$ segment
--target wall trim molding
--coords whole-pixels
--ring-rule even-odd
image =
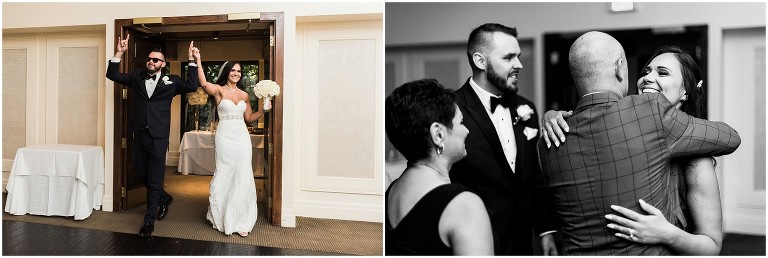
[[[316,200],[297,199],[294,201],[297,216],[333,219],[361,221],[374,222],[383,223],[383,208],[381,204],[367,204],[347,202],[320,201]]]
[[[745,234],[762,235],[766,235],[766,228],[765,213],[761,214],[729,214],[732,218],[725,219],[723,227],[725,233],[738,233]]]

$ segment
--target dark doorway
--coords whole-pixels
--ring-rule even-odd
[[[692,55],[701,68],[702,76],[706,80],[708,72],[707,55],[708,43],[707,25],[701,26],[682,26],[662,29],[654,28],[628,30],[602,31],[617,39],[622,44],[627,57],[629,77],[629,95],[637,94],[636,82],[643,67],[655,50],[663,46],[672,45],[680,47]],[[577,95],[574,83],[571,77],[568,62],[568,55],[570,47],[577,38],[587,31],[565,33],[549,33],[544,35],[545,83],[545,110],[573,110],[580,96]],[[704,99],[704,118],[707,118],[706,109],[707,101]]]
[[[225,40],[236,40],[240,38],[260,38],[267,42],[263,47],[265,64],[264,77],[275,81],[283,86],[283,13],[256,13],[253,19],[230,19],[228,14],[184,17],[164,17],[115,20],[115,38],[124,37],[127,33],[134,34],[130,38],[129,49],[133,50],[131,55],[125,55],[120,67],[120,72],[127,72],[145,62],[146,55],[153,48],[158,48],[166,53],[166,59],[185,62],[186,56],[177,56],[177,43],[181,41],[198,40],[208,38],[221,38]],[[129,91],[123,85],[115,84],[115,114],[114,185],[114,210],[121,211],[145,202],[141,185],[136,183],[132,167],[131,136],[127,130],[127,120],[131,98]],[[274,98],[272,110],[264,116],[270,122],[264,130],[267,173],[268,217],[272,223],[279,225],[281,214],[281,198],[282,126],[282,93]],[[171,70],[170,73],[183,75],[187,72]],[[230,52],[249,51],[246,49],[234,49]]]

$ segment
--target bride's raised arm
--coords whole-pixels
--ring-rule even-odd
[[[211,95],[216,97],[218,95],[220,88],[216,85],[207,81],[202,63],[199,49],[193,46],[192,50],[192,54],[195,59],[198,71],[198,75],[200,84],[203,88],[206,94]]]

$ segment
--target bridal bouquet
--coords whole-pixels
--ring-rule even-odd
[[[276,82],[269,80],[262,80],[255,85],[253,91],[256,97],[261,98],[265,100],[264,105],[264,110],[268,110],[272,107],[270,101],[271,97],[279,95],[280,91],[280,86]]]
[[[199,87],[196,92],[190,93],[187,94],[189,104],[195,106],[205,105],[208,101],[208,95],[204,92],[203,88]]]

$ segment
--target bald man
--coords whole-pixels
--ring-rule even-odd
[[[570,130],[563,145],[558,148],[547,148],[543,139],[539,139],[538,146],[547,193],[551,196],[555,211],[560,219],[560,225],[564,238],[563,254],[568,255],[668,255],[672,252],[667,246],[638,244],[615,236],[616,232],[606,226],[610,223],[604,216],[613,212],[609,205],[619,205],[645,215],[638,205],[640,199],[658,208],[671,223],[679,225],[679,221],[670,213],[675,204],[669,202],[670,172],[670,159],[675,158],[724,155],[735,151],[741,142],[738,133],[727,124],[694,118],[678,110],[661,94],[647,94],[627,96],[628,86],[626,57],[621,44],[608,34],[593,31],[580,36],[570,48],[569,61],[572,76],[580,98],[572,116],[566,120]]]

